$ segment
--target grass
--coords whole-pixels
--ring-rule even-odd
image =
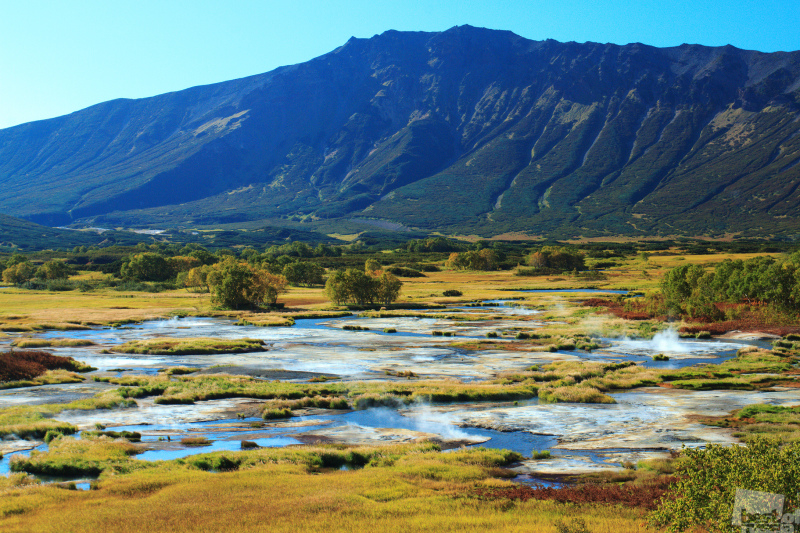
[[[785,442],[800,442],[800,406],[788,406],[761,404],[753,404],[736,411],[725,417],[710,417],[704,420],[705,424],[735,429],[734,436],[747,442],[758,436],[778,437]]]
[[[73,372],[59,369],[60,370],[48,370],[43,374],[30,379],[11,381],[0,383],[0,389],[5,389],[29,387],[44,385],[55,384],[80,383],[84,381],[83,377]]]
[[[443,454],[432,443],[374,447],[317,446],[277,449],[262,448],[240,452],[219,452],[161,464],[153,463],[146,469],[129,468],[127,473],[103,474],[93,491],[68,491],[47,487],[7,488],[0,499],[0,529],[10,532],[52,529],[54,516],[58,516],[58,529],[68,531],[166,531],[170,530],[237,531],[262,531],[267,523],[271,531],[348,531],[368,529],[379,531],[555,531],[554,521],[582,518],[593,525],[592,531],[618,532],[639,531],[644,512],[634,508],[565,505],[549,501],[499,501],[475,496],[475,489],[509,489],[515,485],[496,476],[506,477],[503,468],[520,457],[516,453],[472,448]],[[339,471],[341,465],[364,466],[360,469]],[[130,458],[120,457],[121,461],[140,462]]]
[[[177,339],[165,338],[131,341],[113,348],[113,352],[140,354],[169,355],[202,354],[220,354],[265,351],[266,349],[264,341],[257,339],[232,339],[198,338]]]
[[[124,396],[118,388],[98,394],[92,398],[61,404],[25,405],[5,408],[0,410],[0,437],[14,436],[24,439],[30,438],[43,439],[50,430],[65,434],[71,434],[77,431],[76,427],[68,422],[58,420],[53,417],[64,411],[104,409],[135,406],[135,401]]]
[[[61,347],[79,347],[96,345],[96,343],[87,339],[40,339],[24,338],[15,340],[12,345],[19,348]]]
[[[125,440],[117,440],[104,436],[77,439],[66,437],[61,437],[50,440],[48,452],[31,451],[30,456],[15,455],[10,462],[10,471],[58,477],[96,476],[105,471],[117,473],[126,472],[142,467],[147,467],[146,463],[138,461],[134,463],[128,460],[129,456],[138,453],[139,449]]]
[[[196,436],[192,437],[184,437],[180,439],[181,444],[185,446],[207,446],[211,444],[211,442],[208,438],[200,436]]]

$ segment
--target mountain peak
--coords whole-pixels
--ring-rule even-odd
[[[622,45],[528,40],[510,32],[463,25],[440,32],[406,32],[390,30],[365,40],[353,37],[331,53],[311,61],[259,75],[143,99],[106,102],[61,118],[0,130],[0,210],[53,226],[76,221],[120,225],[158,224],[162,226],[269,223],[335,226],[364,216],[429,231],[491,235],[513,232],[552,236],[698,234],[726,233],[792,235],[800,229],[796,183],[800,178],[800,53],[761,54],[731,47]]]

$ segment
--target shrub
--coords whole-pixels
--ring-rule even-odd
[[[531,458],[535,460],[549,459],[551,456],[551,451],[547,450],[538,451],[534,449],[532,452]]]
[[[678,481],[670,487],[669,494],[660,501],[659,508],[650,515],[650,524],[656,527],[668,527],[670,531],[680,531],[691,528],[712,531],[730,531],[736,488],[781,494],[786,497],[786,510],[795,510],[800,502],[800,442],[784,445],[778,440],[756,436],[745,446],[732,445],[727,447],[709,443],[705,449],[683,448]]]
[[[443,292],[443,296],[448,297],[455,297],[462,296],[462,292],[458,290],[454,289],[449,289],[451,290],[446,290]]]
[[[90,371],[95,369],[68,357],[56,356],[44,351],[30,351],[20,351],[8,352],[0,354],[0,382],[15,381],[32,379],[43,374],[48,370],[60,369],[81,372]]]

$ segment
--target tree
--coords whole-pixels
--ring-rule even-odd
[[[174,273],[187,272],[193,268],[201,266],[202,262],[194,256],[175,256],[167,259],[168,268]]]
[[[272,274],[262,268],[255,267],[246,263],[238,262],[234,257],[228,257],[209,272],[206,279],[213,292],[213,301],[224,307],[236,309],[243,307],[252,307],[256,308],[268,304],[272,305],[276,303],[278,295],[284,292],[287,282],[285,277]]]
[[[196,289],[204,288],[206,292],[210,292],[211,289],[208,280],[209,274],[215,269],[208,265],[205,265],[193,268],[188,272],[184,282],[184,286]]]
[[[379,301],[387,305],[398,298],[402,282],[390,273],[384,272],[377,278],[357,269],[348,269],[344,271],[334,271],[329,275],[325,288],[325,293],[329,299],[339,305],[349,302],[362,305]]]
[[[52,260],[45,263],[36,270],[36,277],[43,279],[53,280],[58,279],[64,279],[68,278],[71,272],[71,269],[64,261]]]
[[[284,266],[282,273],[289,283],[296,285],[304,285],[309,287],[313,285],[319,285],[324,283],[324,279],[325,269],[317,263],[311,262],[307,262],[295,261]]]
[[[232,259],[226,259],[220,263],[217,269],[206,278],[211,285],[213,290],[213,300],[218,304],[224,307],[229,308],[238,309],[246,306],[250,303],[246,291],[253,282],[253,277],[251,269],[246,265],[238,262]]]
[[[134,255],[127,263],[124,263],[121,269],[121,274],[123,278],[139,281],[164,281],[173,277],[174,273],[167,261],[163,256],[157,253],[149,252],[145,252]]]
[[[372,274],[378,271],[382,270],[382,266],[377,260],[370,258],[365,261],[365,273]]]
[[[398,298],[402,283],[399,279],[389,272],[383,272],[378,280],[378,283],[376,291],[376,299],[385,305],[389,305]]]
[[[473,250],[461,253],[455,252],[451,253],[446,264],[448,267],[463,270],[490,271],[497,270],[498,266],[498,260],[496,252],[492,249],[484,248],[479,251]]]
[[[21,262],[23,263],[18,263],[3,270],[2,277],[4,282],[14,284],[21,284],[26,282],[33,278],[35,270],[31,263],[27,262]]]
[[[577,270],[581,271],[586,269],[584,259],[584,255],[578,251],[565,247],[545,246],[541,250],[531,253],[528,257],[527,261],[529,266],[540,270],[561,272]]]
[[[249,303],[253,306],[274,305],[277,301],[279,294],[286,292],[287,279],[281,275],[275,275],[263,269],[252,268],[253,275],[251,283],[245,293]]]
[[[349,295],[345,281],[345,272],[337,270],[331,273],[328,277],[325,287],[324,292],[327,297],[337,305],[341,305],[347,302]]]

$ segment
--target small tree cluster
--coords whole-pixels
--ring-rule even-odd
[[[348,269],[344,271],[334,271],[328,277],[325,287],[325,293],[327,297],[338,305],[352,303],[360,305],[371,304],[377,302],[387,305],[396,300],[399,295],[402,283],[399,279],[390,273],[382,272],[378,277],[357,269]]]
[[[680,265],[666,273],[661,283],[661,289],[667,310],[695,318],[699,317],[718,318],[721,313],[714,303],[727,301],[734,303],[766,303],[783,310],[796,311],[800,309],[800,254],[780,259],[769,257],[756,257],[746,260],[727,260],[719,264],[714,271],[706,271],[701,265]]]
[[[174,279],[178,274],[189,271],[204,264],[203,260],[192,255],[184,256],[176,256],[168,258],[158,253],[152,252],[142,252],[134,255],[122,265],[120,273],[122,278],[135,281],[148,281],[159,282]]]
[[[495,251],[487,248],[476,251],[475,250],[459,253],[457,252],[451,253],[446,263],[448,267],[460,270],[493,271],[498,269],[499,261]]]
[[[282,275],[286,278],[288,282],[294,285],[303,285],[309,287],[315,285],[320,285],[324,283],[324,279],[325,269],[317,263],[311,262],[306,262],[296,261],[283,266]]]
[[[584,255],[579,251],[564,247],[545,246],[541,250],[533,252],[527,257],[527,264],[537,270],[562,272],[578,270],[577,271],[585,270]]]
[[[54,260],[48,261],[39,267],[38,269],[23,256],[19,255],[10,260],[8,266],[2,272],[2,278],[4,283],[18,284],[22,284],[36,277],[41,279],[50,280],[65,279],[69,277],[73,270],[64,261]]]
[[[256,308],[276,303],[278,295],[284,292],[287,283],[286,278],[281,275],[274,275],[264,269],[242,262],[230,257],[222,261],[206,272],[206,282],[213,294],[212,298],[214,302],[223,307],[237,309],[244,307]]]

